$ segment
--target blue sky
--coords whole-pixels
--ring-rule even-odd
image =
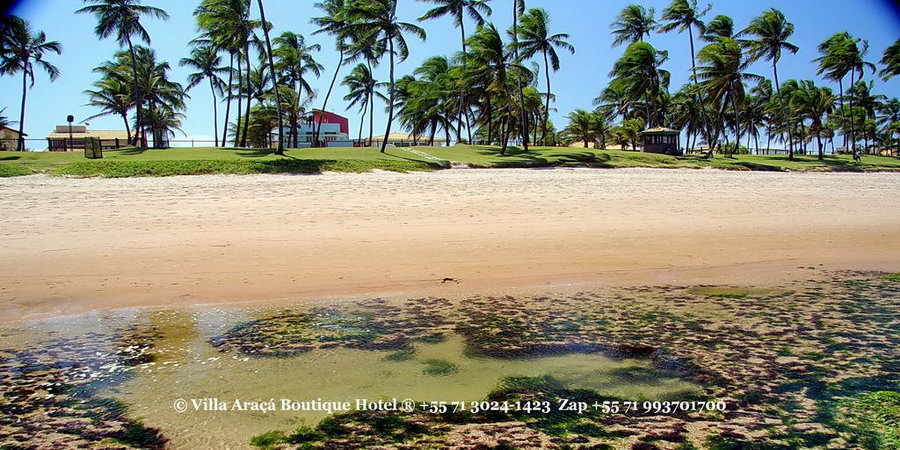
[[[85,106],[86,97],[83,93],[97,77],[91,69],[111,57],[117,46],[113,40],[99,41],[93,33],[95,17],[73,14],[81,2],[74,0],[25,0],[12,11],[64,46],[63,54],[49,59],[62,70],[62,76],[52,85],[44,74],[38,75],[35,89],[29,92],[25,131],[32,137],[44,137],[55,124],[63,124],[67,114],[73,114],[78,122],[97,112]],[[743,28],[751,18],[770,6],[781,9],[796,28],[792,41],[801,48],[797,55],[785,55],[779,65],[780,80],[793,78],[815,79],[816,45],[835,32],[847,31],[870,42],[869,61],[878,62],[884,49],[900,37],[900,16],[890,0],[798,0],[768,1],[727,0],[715,2],[710,16],[724,14],[734,17],[738,29]],[[576,108],[591,108],[592,100],[608,82],[607,74],[624,48],[610,48],[609,26],[620,9],[633,1],[621,0],[528,0],[528,7],[543,7],[550,12],[554,31],[569,33],[571,42],[577,50],[575,55],[561,54],[561,70],[553,75],[556,112],[551,116],[558,127],[565,124],[564,116]],[[146,20],[158,56],[172,65],[172,78],[183,83],[188,73],[176,63],[189,53],[188,42],[197,35],[193,12],[199,0],[154,0],[145,2],[163,8],[172,16],[169,21]],[[320,106],[338,58],[332,39],[327,36],[310,36],[314,30],[308,19],[319,14],[312,0],[266,0],[267,18],[275,25],[274,34],[288,30],[303,34],[324,47],[317,58],[327,68],[322,78],[312,84],[321,96],[315,104]],[[433,55],[454,53],[459,47],[459,35],[448,18],[424,23],[429,38],[424,43],[411,41],[411,58],[398,66],[398,77],[413,70],[424,60]],[[687,81],[690,65],[687,34],[653,34],[648,41],[657,48],[670,51],[670,60],[665,67],[672,72],[672,91]],[[205,87],[191,90],[184,130],[188,138],[207,139],[212,137],[212,114],[211,95]],[[0,106],[12,120],[18,120],[22,78],[0,77]],[[356,134],[360,121],[355,110],[346,112],[345,89],[339,86],[328,108],[351,119],[351,136]],[[503,30],[511,25],[512,0],[493,0],[494,15],[490,20]],[[430,5],[415,0],[400,0],[401,20],[415,21]],[[892,97],[900,96],[900,78],[884,83],[874,75],[866,77],[876,81],[876,91]],[[91,129],[122,129],[121,121],[113,117],[90,120]],[[771,77],[771,65],[759,62],[752,72]],[[386,115],[380,107],[376,111],[376,135],[383,128]],[[669,0],[638,2],[657,9],[657,18]],[[383,64],[378,73],[380,79],[387,80],[387,64]],[[351,68],[344,67],[342,77]]]

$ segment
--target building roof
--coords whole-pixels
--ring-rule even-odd
[[[679,134],[680,131],[665,127],[656,127],[654,128],[648,129],[641,132],[640,134]]]
[[[89,130],[81,133],[77,132],[72,132],[72,138],[78,138],[93,137],[103,139],[117,139],[126,140],[128,137],[128,133],[124,130]],[[69,132],[58,132],[54,131],[47,136],[48,138],[67,139],[69,138]]]
[[[0,130],[5,130],[10,131],[17,134],[19,133],[17,129],[15,129],[8,127],[4,126],[0,126]],[[27,133],[22,133],[22,136],[28,136]]]
[[[413,134],[401,133],[391,133],[388,140],[389,142],[402,141],[409,141],[411,142],[415,140],[415,136]],[[383,141],[385,136],[386,135],[378,135],[373,138],[374,141]]]

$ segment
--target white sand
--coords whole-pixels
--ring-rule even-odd
[[[66,179],[41,176],[0,179],[0,321],[115,307],[256,301],[292,301],[329,297],[372,295],[455,295],[471,292],[516,292],[553,286],[652,283],[766,283],[813,276],[825,269],[900,269],[900,174],[779,173],[673,170],[459,170],[412,174],[381,173],[308,176],[210,176],[118,179]],[[439,282],[446,277],[460,279],[459,284]]]

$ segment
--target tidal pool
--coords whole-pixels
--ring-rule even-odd
[[[397,358],[395,352],[341,348],[320,349],[292,357],[274,358],[256,358],[233,352],[221,353],[208,342],[218,327],[212,324],[217,315],[169,313],[155,324],[161,335],[156,344],[157,360],[139,367],[134,378],[101,393],[125,402],[132,416],[139,417],[145,425],[162,429],[174,447],[239,447],[248,445],[250,437],[276,429],[290,431],[302,424],[313,425],[327,416],[328,412],[308,412],[194,411],[190,399],[216,398],[231,405],[235,401],[261,401],[286,399],[305,401],[320,399],[328,402],[409,398],[418,401],[481,401],[504,377],[551,375],[575,388],[587,388],[625,399],[636,400],[688,395],[696,392],[696,386],[650,368],[649,362],[637,359],[613,359],[597,354],[572,354],[520,359],[505,359],[467,356],[462,337],[453,333],[440,343],[416,343],[413,350]],[[173,405],[178,398],[189,402],[188,412],[178,413]],[[430,370],[436,365],[447,370]]]
[[[216,399],[230,405],[235,401],[260,402],[285,399],[307,401],[319,399],[329,402],[410,398],[419,401],[480,401],[506,377],[550,375],[573,388],[585,388],[632,401],[691,396],[700,391],[697,386],[653,369],[648,361],[634,358],[614,359],[595,353],[573,353],[527,358],[499,358],[471,356],[461,335],[448,332],[442,341],[416,342],[398,351],[345,348],[321,348],[289,357],[257,357],[232,350],[224,351],[211,345],[211,339],[237,324],[266,314],[249,310],[198,309],[191,311],[128,311],[80,316],[42,322],[17,333],[5,332],[0,343],[31,341],[35,344],[48,335],[66,342],[109,342],[98,338],[104,330],[124,325],[153,329],[152,359],[132,365],[118,382],[102,384],[93,396],[116,399],[126,406],[126,417],[140,421],[144,426],[161,430],[172,448],[247,448],[252,437],[275,429],[289,432],[304,424],[313,426],[329,414],[324,411],[224,411],[194,410],[192,399]],[[85,351],[100,355],[116,352],[100,344],[87,347]],[[180,413],[174,405],[180,398],[187,402],[188,410]],[[99,373],[117,365],[113,363],[97,367]]]

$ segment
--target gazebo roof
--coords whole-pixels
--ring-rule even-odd
[[[671,135],[680,134],[681,131],[665,127],[656,127],[649,129],[645,130],[640,133],[642,135],[654,134],[665,135]]]

